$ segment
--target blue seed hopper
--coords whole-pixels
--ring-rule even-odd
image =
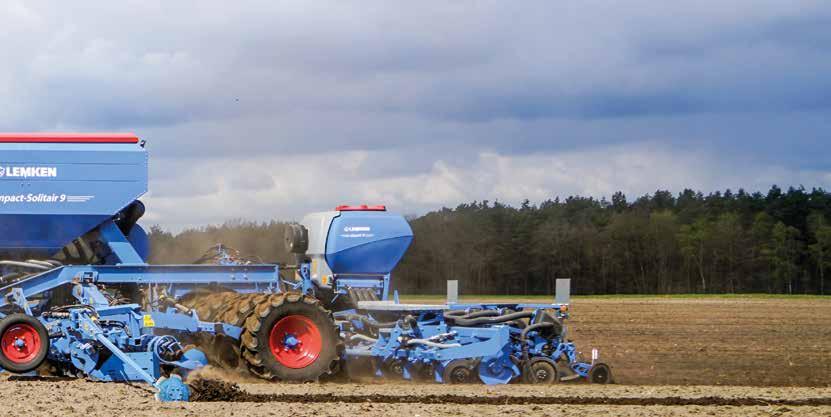
[[[61,135],[5,135],[0,138],[0,250],[13,257],[28,254],[50,255],[80,236],[85,234],[127,208],[147,191],[147,153],[135,136],[114,134],[89,136]]]

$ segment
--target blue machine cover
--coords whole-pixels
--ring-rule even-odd
[[[20,139],[0,134],[0,252],[8,254],[21,253],[53,252],[107,220],[144,194],[147,189],[147,154],[136,138],[129,140],[123,135],[112,139],[99,135],[62,137],[54,135],[46,137],[46,143],[31,140],[31,136]]]
[[[408,223],[402,216],[384,211],[344,211],[331,222],[326,245],[326,260],[334,274],[373,274],[382,275],[390,273],[400,261],[413,239],[413,233]]]

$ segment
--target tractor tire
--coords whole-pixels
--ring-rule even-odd
[[[294,293],[284,293],[264,300],[257,304],[253,312],[245,322],[245,330],[242,335],[242,356],[248,363],[248,367],[251,372],[265,379],[274,379],[299,382],[317,381],[321,376],[329,375],[336,371],[340,347],[340,338],[331,313],[322,307],[320,301],[313,297]]]
[[[296,293],[264,294],[242,294],[230,292],[221,292],[187,298],[185,306],[195,309],[202,321],[223,322],[243,329],[239,342],[223,336],[201,338],[199,347],[207,353],[210,361],[228,369],[244,368],[263,379],[299,382],[315,381],[336,371],[342,343],[331,313],[323,307],[316,298]]]
[[[0,367],[12,373],[25,373],[37,369],[45,360],[49,350],[50,343],[48,333],[44,325],[37,319],[31,316],[17,313],[9,315],[0,320]]]

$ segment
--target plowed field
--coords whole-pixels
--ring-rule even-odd
[[[572,306],[570,337],[586,351],[598,346],[603,360],[611,364],[618,384],[605,386],[580,384],[483,386],[479,385],[447,386],[398,382],[359,384],[284,384],[252,383],[247,379],[236,388],[201,402],[178,404],[159,404],[142,384],[98,383],[67,379],[33,380],[15,378],[0,381],[0,415],[5,416],[198,416],[421,416],[590,415],[603,416],[692,415],[759,416],[831,416],[831,299],[677,299],[627,298],[623,299],[577,299]]]

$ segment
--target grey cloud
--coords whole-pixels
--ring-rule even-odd
[[[694,162],[726,176],[717,178],[692,169],[666,186],[763,187],[759,182],[827,184],[831,59],[827,53],[831,7],[823,1],[786,2],[776,1],[617,2],[587,1],[577,3],[478,1],[431,3],[376,1],[289,2],[208,0],[200,2],[130,1],[126,2],[10,0],[0,5],[0,109],[1,130],[132,130],[146,139],[151,152],[152,202],[160,214],[152,220],[168,224],[218,220],[229,217],[296,216],[302,210],[344,202],[400,202],[418,211],[471,198],[514,198],[503,183],[509,169],[523,172],[515,177],[528,183],[515,189],[529,198],[563,192],[603,193],[616,188],[648,191],[661,185],[627,167],[630,176],[590,175],[576,166],[618,163],[607,152],[620,153],[630,147],[644,155],[643,142],[660,144],[666,152],[647,155],[670,160],[705,154]],[[553,162],[570,167],[567,172],[525,170],[523,165]],[[223,163],[237,168],[236,174],[217,177]],[[188,204],[201,207],[197,217],[180,211]],[[289,194],[294,205],[279,206]]]
[[[27,40],[14,54],[27,82],[18,88],[34,90],[30,111],[40,110],[37,124],[113,127],[171,125],[192,120],[219,120],[253,114],[275,115],[298,110],[402,112],[431,117],[476,120],[552,117],[604,117],[743,108],[749,105],[799,105],[801,98],[788,95],[789,90],[826,89],[828,78],[791,80],[792,69],[822,71],[830,65],[826,54],[816,53],[793,63],[792,54],[827,38],[818,30],[829,10],[820,3],[807,2],[796,11],[773,2],[735,2],[728,8],[716,2],[677,3],[654,10],[654,5],[586,3],[584,7],[530,1],[521,7],[499,2],[471,2],[402,8],[400,4],[339,2],[313,6],[303,3],[244,2],[233,8],[222,2],[202,2],[198,8],[167,2],[132,3],[130,8],[82,1],[67,10],[45,2],[14,3],[32,24],[13,28],[11,33]],[[817,106],[816,96],[805,98],[812,105]]]
[[[254,172],[247,174],[235,174],[228,179],[228,186],[234,189],[250,191],[259,190],[267,190],[272,188],[275,184],[274,178],[264,172]]]

